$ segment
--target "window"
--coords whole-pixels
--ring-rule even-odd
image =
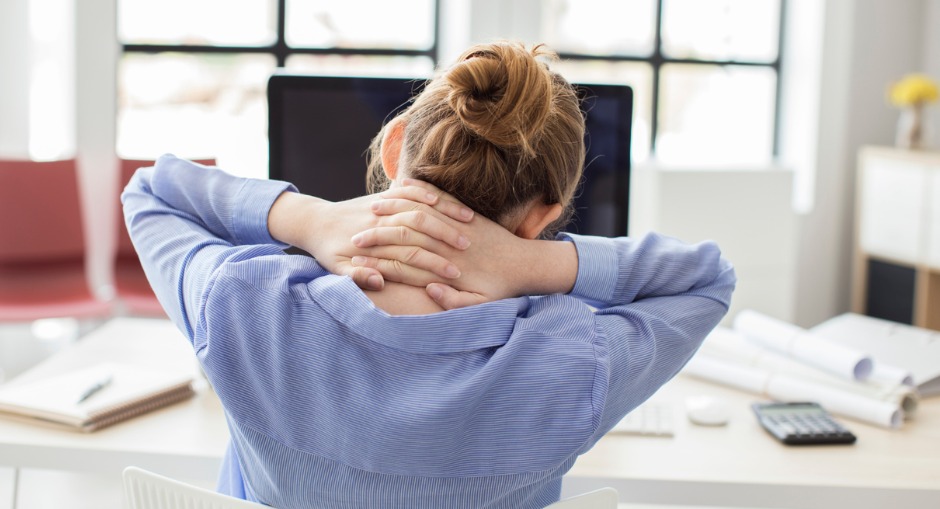
[[[248,176],[266,176],[267,150],[265,86],[268,76],[279,68],[297,72],[429,77],[440,54],[440,0],[361,0],[342,2],[323,0],[167,0],[160,2],[118,0],[118,32],[125,51],[119,65],[118,154],[123,157],[152,158],[169,151],[185,157],[214,157],[231,172]],[[533,0],[538,9],[522,17],[515,3],[473,1],[497,10],[502,16],[462,16],[467,27],[485,18],[495,26],[471,28],[470,33],[505,33],[505,19],[517,18],[531,27],[519,32],[546,42],[563,56],[558,69],[572,81],[631,84],[635,93],[633,160],[642,162],[654,154],[661,162],[683,164],[758,164],[768,162],[777,153],[777,128],[783,0]],[[451,41],[462,49],[469,40]]]
[[[235,3],[224,0],[167,0],[156,2],[118,0],[118,34],[124,50],[118,69],[117,153],[123,158],[154,158],[167,151],[186,157],[214,157],[229,171],[244,176],[265,177],[267,173],[266,80],[278,67],[300,72],[386,75],[420,77],[431,75],[438,52],[438,0],[360,0],[349,2],[322,0],[245,0]]]
[[[563,61],[559,69],[572,81],[631,84],[635,95],[633,159],[640,162],[654,153],[659,161],[681,164],[751,164],[768,162],[775,153],[783,0],[543,0],[541,33],[548,44],[561,54]]]

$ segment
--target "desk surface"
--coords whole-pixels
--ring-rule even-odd
[[[915,419],[896,432],[841,418],[859,438],[854,446],[787,447],[775,441],[760,428],[749,407],[755,396],[680,375],[661,389],[650,401],[673,406],[676,436],[667,438],[609,435],[579,459],[565,481],[565,493],[584,492],[599,486],[617,487],[622,501],[653,503],[763,507],[872,507],[940,507],[940,398],[923,399]],[[116,473],[131,464],[184,479],[215,479],[229,437],[221,406],[211,389],[206,388],[192,399],[90,434],[0,418],[0,464],[26,467]],[[10,383],[19,383],[108,359],[157,366],[179,366],[199,372],[189,344],[168,321],[124,318],[109,322],[75,344]],[[686,397],[705,394],[725,397],[735,410],[728,426],[704,427],[690,424],[681,409]]]
[[[125,466],[133,465],[186,479],[215,479],[228,441],[228,431],[221,406],[215,394],[204,383],[194,398],[92,433],[88,433],[4,417],[0,419],[0,464],[25,467],[112,473],[120,473]],[[179,331],[168,320],[120,318],[110,321],[77,342],[8,383],[21,383],[108,360],[148,366],[190,370],[203,381],[191,347]]]
[[[888,430],[837,416],[859,439],[851,446],[786,446],[773,439],[760,426],[749,406],[761,397],[680,375],[656,392],[650,401],[671,406],[676,429],[674,438],[642,437],[610,434],[579,459],[566,480],[566,491],[579,492],[598,486],[612,486],[635,502],[763,507],[940,507],[940,397],[922,400],[914,419],[905,423],[901,430]],[[733,413],[728,426],[708,427],[691,424],[683,413],[683,403],[688,396],[708,395],[724,398],[732,405]]]

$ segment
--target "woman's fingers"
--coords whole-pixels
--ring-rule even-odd
[[[358,287],[364,290],[380,290],[384,288],[384,279],[380,271],[374,268],[346,264],[342,264],[336,267],[336,274],[343,275],[351,277]]]
[[[430,283],[445,280],[445,279],[433,273],[404,264],[396,260],[360,256],[356,256],[350,261],[355,265],[361,267],[367,267],[379,271],[382,275],[385,281],[393,281],[418,287],[425,286]]]
[[[370,250],[370,256],[352,256],[352,265],[360,267],[366,267],[377,269],[385,279],[419,286],[423,286],[433,281],[452,279],[460,277],[460,271],[453,263],[438,255],[419,247],[394,245],[376,247]]]
[[[403,186],[391,188],[379,194],[382,199],[403,199],[432,206],[436,210],[452,219],[463,222],[471,221],[475,213],[451,195],[426,182],[413,179],[403,179]]]
[[[448,285],[437,283],[431,283],[426,286],[426,292],[436,303],[446,310],[470,306],[484,303],[488,301],[484,296],[475,293],[459,291]]]
[[[404,199],[415,202],[431,205],[435,205],[439,200],[440,193],[418,186],[399,186],[390,188],[378,194],[379,197],[389,199]]]
[[[442,241],[457,249],[466,249],[470,244],[469,239],[455,228],[424,209],[425,205],[417,205],[406,200],[385,200],[373,204],[373,208],[391,207],[402,211],[393,213],[381,220],[382,226],[361,232],[352,237],[352,241],[355,246],[362,248],[380,245],[408,245],[427,246],[428,238]]]
[[[372,269],[379,272],[384,280],[400,282],[417,286],[425,286],[430,283],[451,280],[460,276],[460,271],[452,262],[437,253],[449,253],[445,245],[464,251],[470,244],[469,239],[457,229],[460,223],[470,221],[474,215],[473,211],[431,184],[406,178],[403,185],[378,194],[379,199],[371,204],[371,210],[378,218],[378,225],[360,232],[351,238],[353,245],[360,249],[365,249],[364,256],[354,256],[351,263],[355,267]],[[367,278],[367,276],[349,274],[354,277]]]

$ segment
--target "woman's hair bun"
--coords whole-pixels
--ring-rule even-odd
[[[464,126],[476,135],[497,146],[504,148],[518,148],[530,155],[534,153],[534,146],[553,105],[553,77],[546,64],[539,61],[538,57],[556,58],[556,54],[541,45],[527,50],[522,44],[503,42],[473,47],[465,52],[451,68],[443,75],[443,79],[450,88],[447,100]]]

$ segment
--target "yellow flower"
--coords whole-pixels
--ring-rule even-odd
[[[906,76],[900,81],[892,85],[890,89],[890,100],[895,106],[904,107],[921,103],[929,103],[937,101],[938,97],[938,87],[936,83],[927,76],[922,74],[911,74]]]

